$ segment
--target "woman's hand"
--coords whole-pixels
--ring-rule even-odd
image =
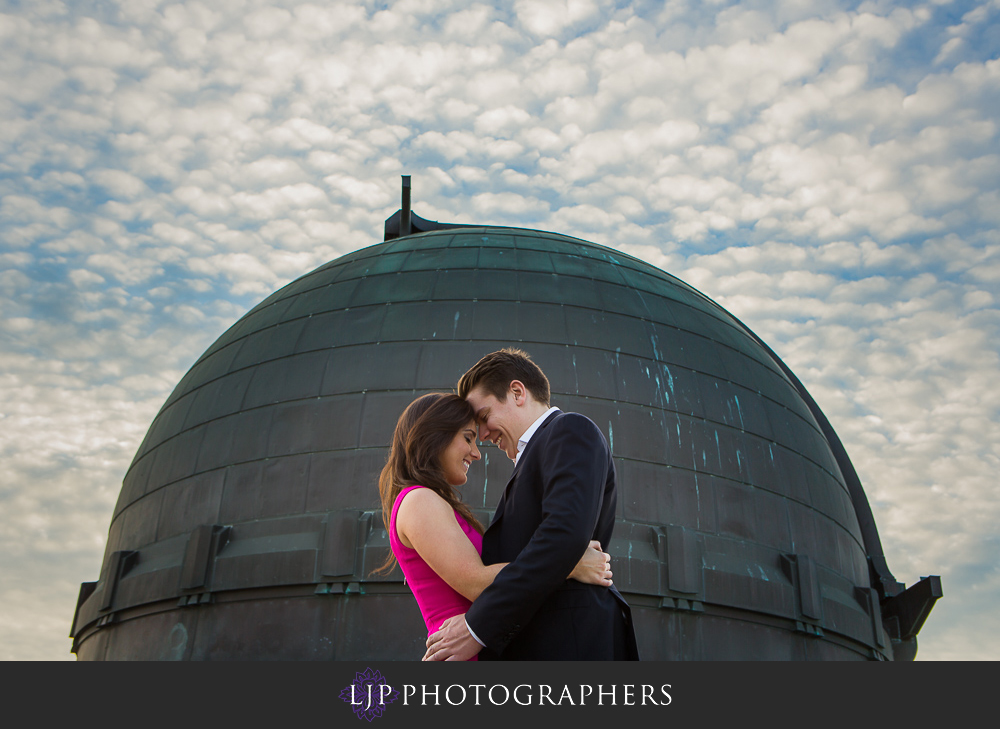
[[[600,542],[591,540],[583,555],[568,577],[583,583],[607,586],[612,584],[612,573],[610,569],[610,554],[602,552]]]

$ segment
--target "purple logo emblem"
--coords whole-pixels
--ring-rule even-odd
[[[382,716],[387,705],[399,698],[399,692],[391,687],[377,670],[368,668],[363,672],[357,673],[354,682],[342,690],[340,694],[341,699],[351,704],[352,709],[359,719],[364,719],[370,722],[375,718]]]

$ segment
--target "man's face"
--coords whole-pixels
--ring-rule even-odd
[[[512,394],[508,391],[506,399],[501,401],[491,394],[486,393],[481,387],[477,386],[465,398],[472,406],[476,414],[479,441],[495,443],[512,461],[516,458],[518,441],[526,428],[520,424],[519,412]]]

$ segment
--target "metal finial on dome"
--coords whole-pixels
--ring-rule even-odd
[[[384,241],[419,233],[452,228],[469,227],[465,224],[442,223],[425,219],[412,212],[411,203],[411,175],[402,175],[401,209],[385,220],[384,229]]]
[[[401,205],[399,229],[400,236],[406,236],[410,234],[411,230],[411,176],[407,175],[402,175],[402,186]]]

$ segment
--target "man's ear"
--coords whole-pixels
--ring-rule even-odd
[[[513,395],[514,399],[515,405],[523,405],[526,401],[527,389],[521,381],[517,380],[512,380],[508,389],[509,394]]]

